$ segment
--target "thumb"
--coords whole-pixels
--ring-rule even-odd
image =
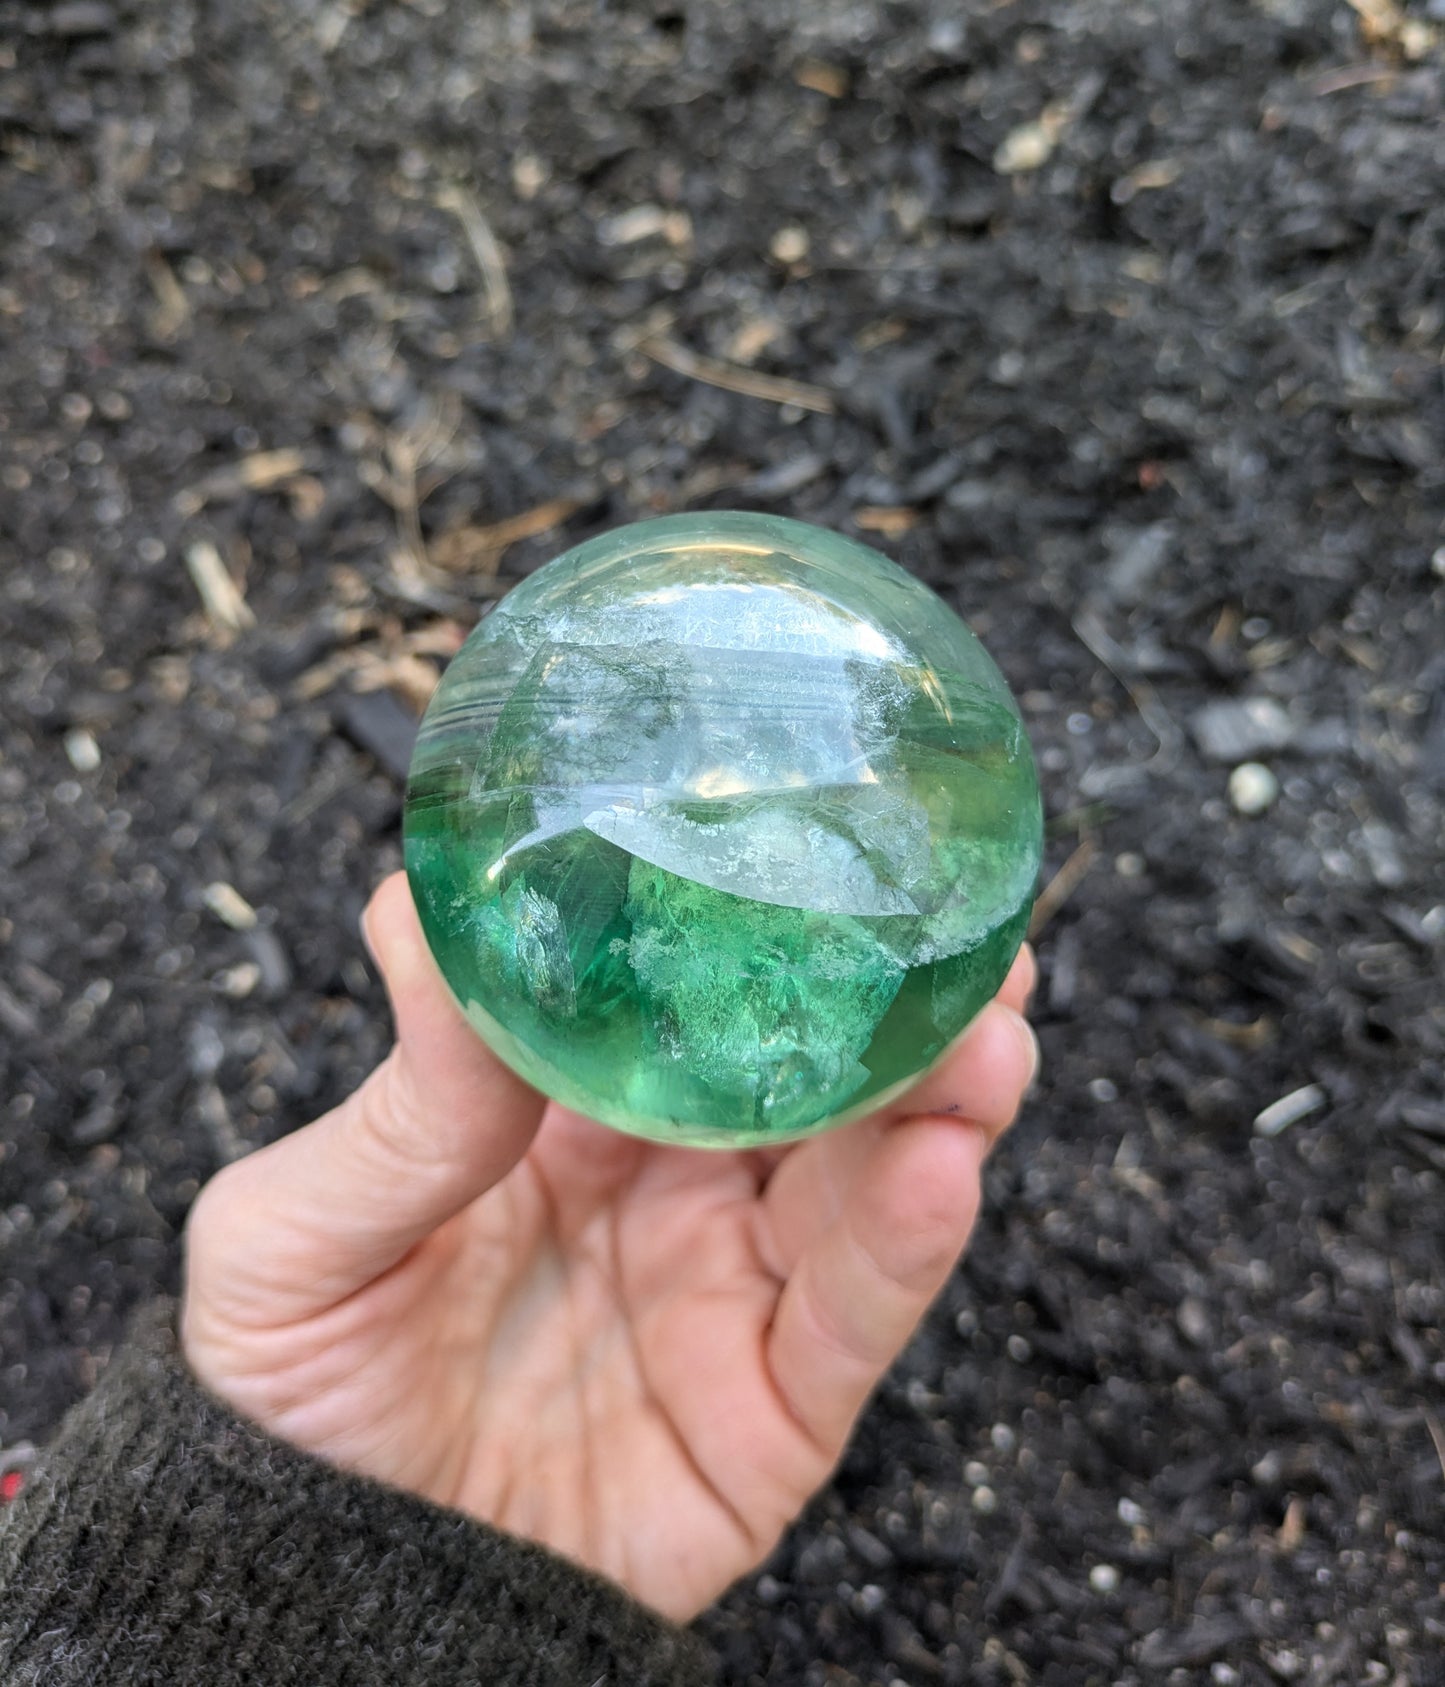
[[[393,1052],[351,1099],[374,1111],[373,1124],[405,1160],[467,1168],[472,1181],[489,1170],[484,1188],[499,1179],[525,1151],[540,1120],[543,1099],[494,1055],[468,1024],[446,986],[424,938],[405,874],[398,871],[380,884],[362,916],[363,937],[388,990],[398,1037]]]
[[[214,1301],[225,1300],[234,1316],[271,1324],[314,1314],[381,1275],[434,1230],[501,1180],[524,1155],[541,1120],[544,1099],[500,1062],[466,1023],[429,953],[404,874],[396,873],[380,885],[363,917],[363,932],[389,992],[398,1034],[395,1049],[350,1098],[315,1122],[223,1170],[203,1191],[192,1214],[188,1237],[190,1283]]]

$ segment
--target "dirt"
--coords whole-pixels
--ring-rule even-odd
[[[1050,820],[1038,1009],[1046,1075],[989,1174],[989,1205],[969,1260],[869,1413],[837,1478],[765,1569],[704,1620],[730,1682],[784,1684],[1445,1683],[1445,1008],[1445,383],[1445,5],[1301,0],[687,4],[0,0],[0,1030],[0,1461],[16,1465],[97,1376],[134,1305],[176,1280],[179,1226],[207,1175],[340,1097],[383,1051],[387,1017],[355,929],[367,889],[396,862],[401,778],[417,706],[466,627],[506,583],[605,525],[679,507],[767,508],[865,536],[939,588],[987,640],[1019,694],[1041,761]]]

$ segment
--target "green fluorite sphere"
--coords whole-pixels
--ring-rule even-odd
[[[831,532],[766,515],[706,512],[623,527],[569,551],[520,583],[475,630],[443,677],[420,729],[406,801],[404,853],[431,951],[473,1027],[510,1066],[546,1095],[618,1129],[667,1142],[728,1146],[784,1141],[863,1114],[903,1089],[934,1061],[997,990],[1024,935],[1040,858],[1041,808],[1031,752],[1006,684],[974,635],[934,594],[880,554]]]

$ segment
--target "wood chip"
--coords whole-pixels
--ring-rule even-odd
[[[243,593],[226,567],[215,545],[208,540],[198,540],[188,547],[185,554],[186,565],[212,626],[227,636],[255,626],[255,616],[246,603]]]
[[[284,490],[295,519],[301,522],[311,522],[319,515],[326,502],[326,491],[324,485],[318,478],[308,475],[302,475],[293,478],[285,484]]]
[[[679,249],[690,246],[693,235],[691,217],[683,210],[669,209],[654,203],[644,203],[612,216],[603,218],[597,225],[598,240],[605,246],[617,247],[631,245],[661,235],[670,246]]]
[[[1252,1022],[1242,1023],[1204,1016],[1198,1019],[1199,1026],[1205,1033],[1228,1046],[1251,1051],[1267,1046],[1275,1040],[1278,1027],[1269,1015],[1262,1015]]]
[[[1114,204],[1126,205],[1141,192],[1166,188],[1178,180],[1183,168],[1179,161],[1165,158],[1144,163],[1115,181],[1110,191],[1110,197]]]
[[[417,655],[404,653],[388,661],[358,667],[352,679],[353,691],[363,693],[386,689],[419,715],[424,711],[435,689],[440,674],[434,664]]]
[[[183,288],[173,271],[159,252],[152,251],[146,258],[146,273],[156,300],[156,309],[150,320],[150,329],[160,341],[173,341],[189,323],[191,315],[189,303]]]
[[[1059,140],[1067,128],[1086,114],[1104,85],[1104,78],[1096,72],[1084,76],[1068,98],[1050,103],[1036,119],[1018,126],[1007,136],[994,154],[992,167],[1000,174],[1007,175],[1028,173],[1038,169],[1052,156]]]
[[[451,184],[438,193],[436,204],[456,216],[466,236],[482,276],[491,333],[498,341],[510,335],[514,324],[514,304],[501,248],[475,197],[461,185]]]
[[[907,506],[864,506],[854,512],[853,520],[862,531],[879,533],[890,539],[900,538],[914,528],[920,519],[919,511]]]
[[[994,154],[993,167],[998,174],[1007,175],[1030,173],[1042,167],[1052,155],[1068,121],[1069,109],[1066,104],[1056,103],[1046,108],[1038,118],[1017,127],[1007,135]]]
[[[1288,1554],[1294,1553],[1303,1542],[1306,1525],[1306,1503],[1300,1496],[1292,1496],[1287,1505],[1284,1517],[1275,1537],[1279,1551]]]
[[[1407,14],[1396,0],[1347,0],[1359,17],[1361,36],[1367,44],[1400,53],[1407,60],[1416,62],[1427,57],[1440,40],[1440,31],[1424,20]]]
[[[847,71],[840,67],[823,61],[808,58],[794,71],[794,81],[800,87],[817,92],[831,99],[841,99],[848,93],[850,83]]]
[[[433,538],[428,547],[428,557],[434,566],[451,573],[474,572],[491,575],[495,573],[506,550],[515,543],[547,532],[561,525],[581,506],[582,500],[576,497],[561,496],[547,501],[515,516],[487,525],[466,525],[450,528]]]
[[[269,490],[282,485],[302,472],[305,460],[301,452],[288,448],[255,452],[212,472],[177,494],[173,502],[182,515],[193,516],[210,503],[229,501],[249,491]]]
[[[775,317],[760,316],[746,319],[731,336],[727,344],[728,361],[744,365],[751,365],[764,349],[778,340],[782,332],[782,325]]]
[[[742,395],[822,414],[834,414],[837,408],[835,395],[823,387],[745,369],[697,353],[670,337],[653,335],[640,340],[637,349],[646,357],[684,377]]]
[[[333,689],[344,678],[350,678],[353,690],[360,693],[389,688],[420,713],[429,700],[439,675],[436,665],[422,658],[454,656],[466,638],[466,629],[457,622],[441,618],[398,639],[386,639],[341,650],[303,672],[294,684],[294,695],[309,702]]]

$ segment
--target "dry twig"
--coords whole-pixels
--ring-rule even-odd
[[[637,348],[648,358],[682,376],[735,393],[822,414],[834,414],[837,399],[828,388],[753,371],[696,353],[672,338],[661,335],[649,335],[638,342]]]
[[[1443,1476],[1445,1476],[1445,1431],[1432,1413],[1425,1411],[1424,1418],[1427,1429],[1433,1443]]]
[[[1032,940],[1043,930],[1069,899],[1089,870],[1097,854],[1097,846],[1092,838],[1085,838],[1070,855],[1035,901],[1029,925],[1028,936]]]
[[[375,641],[338,651],[305,671],[295,683],[295,696],[308,701],[334,688],[345,677],[356,692],[390,689],[419,713],[429,699],[438,677],[437,667],[425,657],[453,657],[466,637],[466,629],[454,620],[441,619],[399,637],[385,634]]]
[[[1133,771],[1165,771],[1172,765],[1182,744],[1182,733],[1160,701],[1153,687],[1143,677],[1130,673],[1127,655],[1107,631],[1099,617],[1092,609],[1086,608],[1073,621],[1073,628],[1082,643],[1113,676],[1129,695],[1141,719],[1157,740],[1156,752]]]
[[[385,464],[364,458],[358,466],[358,473],[363,482],[395,510],[399,533],[416,574],[424,580],[433,573],[420,518],[420,507],[427,497],[448,477],[444,474],[434,475],[423,485],[420,472],[443,456],[457,429],[455,412],[447,406],[429,405],[417,420],[406,428],[388,431],[384,438]]]
[[[449,184],[437,196],[438,207],[454,214],[460,222],[481,272],[486,298],[491,332],[496,339],[505,339],[510,333],[514,323],[514,306],[502,251],[488,222],[474,196],[459,184]]]
[[[193,516],[209,503],[227,501],[250,491],[264,491],[279,487],[290,490],[289,484],[301,476],[305,463],[302,452],[289,448],[254,452],[210,473],[175,495],[174,504],[183,516]]]
[[[226,637],[255,626],[255,616],[246,603],[243,592],[226,567],[216,546],[208,540],[197,540],[185,551],[186,566],[214,628]]]
[[[515,516],[487,525],[466,525],[451,528],[434,537],[428,552],[433,565],[450,573],[471,572],[494,576],[506,551],[514,543],[546,532],[560,525],[579,508],[582,500],[562,495]]]

